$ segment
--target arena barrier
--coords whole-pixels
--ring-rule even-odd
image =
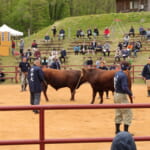
[[[5,72],[4,70],[5,75],[6,74],[8,75],[3,79],[12,79],[12,80],[14,79],[17,84],[19,79],[19,77],[18,66],[0,66],[0,68],[14,68],[14,71],[10,72]],[[131,74],[132,82],[136,81],[134,80],[137,79],[142,79],[141,73],[144,66],[145,65],[132,65],[131,70]],[[85,65],[61,65],[62,70],[63,69],[68,69],[66,70],[71,69],[77,69],[81,68],[80,69],[84,67],[88,67]],[[14,74],[13,76],[9,76],[9,74]],[[108,66],[110,66],[109,64]],[[95,67],[94,65],[93,67]],[[1,77],[0,79],[2,79]]]
[[[2,106],[0,107],[0,111],[13,111],[32,110],[36,109],[40,110],[39,115],[39,138],[38,140],[34,139],[30,140],[2,140],[0,141],[0,145],[25,145],[38,144],[40,145],[39,150],[45,150],[45,144],[53,144],[72,143],[89,143],[108,142],[112,142],[113,138],[112,137],[100,138],[84,138],[60,139],[45,139],[45,110],[67,110],[86,109],[102,109],[129,108],[150,108],[150,103],[148,104],[98,104],[94,105],[90,104],[86,105],[45,105],[39,106],[41,105],[27,106]],[[144,136],[140,137],[132,137],[136,140],[134,141],[150,141],[150,136]]]

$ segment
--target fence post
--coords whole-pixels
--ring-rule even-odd
[[[18,82],[18,68],[19,67],[15,66],[15,80],[17,84]]]
[[[44,144],[45,136],[45,120],[44,119],[45,115],[44,110],[43,108],[40,109],[39,120],[39,126],[40,140],[40,150],[45,150],[45,142]]]
[[[133,73],[132,71],[133,79],[133,84],[134,82],[134,77],[135,79],[134,75],[135,67],[134,69],[135,66],[133,64]]]

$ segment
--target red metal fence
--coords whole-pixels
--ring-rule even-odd
[[[18,82],[19,78],[18,79],[19,75],[18,68],[17,66],[0,66],[0,68],[4,68],[4,69],[8,68],[12,68],[13,71],[9,72],[5,71],[3,71],[6,75],[7,76],[3,78],[5,79],[12,79],[12,80],[14,79],[16,83]],[[134,83],[135,79],[142,79],[141,72],[143,68],[143,65],[132,65],[131,70],[131,74],[132,80]],[[61,67],[64,69],[81,68],[86,67],[83,65],[62,65]]]
[[[85,109],[102,109],[127,108],[150,108],[150,104],[105,104],[101,105],[101,104],[94,105],[88,104],[90,105],[57,105],[35,106],[2,106],[0,107],[0,111],[12,111],[27,110],[31,110],[36,109],[40,110],[39,117],[39,138],[38,140],[34,139],[28,140],[2,140],[0,141],[0,145],[24,145],[39,144],[40,146],[39,150],[45,150],[45,144],[51,144],[70,143],[88,143],[107,142],[112,142],[113,138],[112,137],[100,138],[82,138],[64,139],[45,139],[45,110],[66,110]],[[143,136],[141,137],[134,137],[135,141],[150,141],[150,136]]]

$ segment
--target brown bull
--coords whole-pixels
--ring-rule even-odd
[[[74,100],[75,95],[75,91],[83,82],[81,74],[82,72],[78,70],[59,70],[47,68],[43,68],[44,76],[47,83],[48,84],[50,85],[57,90],[61,88],[68,87],[70,89],[71,93],[71,99],[69,100]],[[48,86],[42,85],[44,86],[43,91],[45,97],[48,102],[49,100],[46,93],[47,89]]]
[[[114,92],[114,76],[117,71],[115,70],[109,70],[93,69],[83,69],[83,79],[89,82],[91,86],[93,91],[93,95],[91,103],[92,105],[95,101],[95,97],[98,91],[101,100],[100,103],[103,103],[103,94],[105,90],[106,92],[110,91]],[[131,79],[129,71],[126,71],[126,75],[128,76],[128,81],[129,89],[131,89]],[[131,100],[131,97],[130,98]]]

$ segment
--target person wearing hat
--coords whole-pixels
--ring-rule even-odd
[[[147,87],[147,96],[150,97],[150,58],[149,56],[147,64],[143,67],[142,74],[143,79],[146,81]]]
[[[129,103],[128,100],[127,96],[128,94],[131,98],[130,100],[132,104],[133,102],[132,97],[133,99],[133,95],[132,93],[128,87],[128,78],[126,74],[125,75],[125,71],[129,70],[130,68],[130,64],[128,62],[124,61],[122,62],[121,62],[120,66],[121,70],[117,72],[116,73],[114,77],[114,90],[115,88],[114,97],[114,103],[117,104],[125,104]],[[127,109],[116,109],[115,118],[115,126],[116,130],[115,133],[118,134],[116,133],[120,132],[120,126],[123,121],[124,125],[124,131],[127,131],[128,133],[128,129],[131,123],[132,119],[132,113],[131,109],[125,108]]]
[[[135,142],[131,134],[127,132],[121,132],[117,134],[113,140],[111,146],[111,150],[137,150]]]

